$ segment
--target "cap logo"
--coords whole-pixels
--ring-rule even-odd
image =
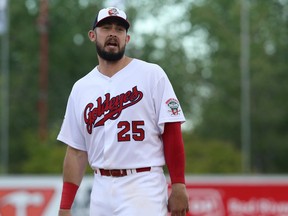
[[[93,24],[93,27],[91,28],[95,29],[95,27],[99,26],[101,21],[102,23],[106,18],[113,17],[119,20],[120,20],[121,24],[126,28],[127,31],[130,26],[130,24],[128,20],[127,21],[127,16],[124,11],[122,11],[119,9],[115,7],[111,7],[109,8],[105,8],[100,10],[97,15]],[[0,1],[1,3],[1,0]]]
[[[111,16],[117,16],[119,13],[117,9],[115,8],[111,8],[110,10],[109,8],[108,14]]]

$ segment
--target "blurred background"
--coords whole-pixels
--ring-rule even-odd
[[[288,142],[288,18],[288,0],[163,0],[155,1],[145,0],[115,1],[77,0],[0,0],[1,68],[1,97],[0,104],[1,124],[0,169],[1,175],[12,174],[61,174],[65,146],[56,140],[63,118],[68,97],[73,84],[98,64],[94,45],[88,40],[87,33],[90,28],[98,10],[107,6],[116,6],[126,11],[131,24],[130,34],[131,40],[127,47],[126,55],[162,65],[170,78],[187,119],[183,127],[187,163],[186,174],[286,174],[288,170],[287,162]]]

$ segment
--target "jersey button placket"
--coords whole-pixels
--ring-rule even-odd
[[[109,127],[111,123],[111,120],[109,119],[104,122],[104,149],[103,154],[104,168],[109,167],[111,166],[111,162],[109,156],[110,141],[109,136]],[[109,94],[111,93],[110,86],[112,81],[110,77],[107,81],[106,85],[106,93],[104,94]],[[104,113],[107,114],[107,111]]]

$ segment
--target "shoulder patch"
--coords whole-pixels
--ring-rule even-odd
[[[179,109],[180,107],[180,105],[177,99],[173,98],[168,99],[166,102],[167,107],[168,105],[168,112],[172,113],[171,114],[171,116],[176,116],[180,115],[181,110]]]

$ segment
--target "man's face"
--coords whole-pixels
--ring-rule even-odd
[[[99,56],[103,59],[109,61],[117,61],[121,59],[124,55],[126,46],[126,44],[129,40],[129,38],[127,34],[127,32],[124,26],[117,22],[107,21],[96,28],[96,49]]]

